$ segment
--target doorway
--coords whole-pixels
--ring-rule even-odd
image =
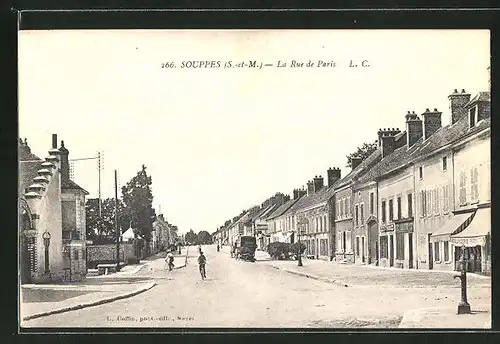
[[[363,237],[365,236],[361,237],[361,255],[362,263],[365,263],[365,237]]]
[[[409,259],[408,266],[411,270],[413,267],[413,233],[408,233],[409,247]]]
[[[433,255],[433,249],[431,240],[430,240],[432,233],[429,233],[428,236],[428,257],[429,261],[428,266],[429,266],[429,270],[432,270],[433,268],[433,260],[434,262]]]
[[[390,267],[394,266],[394,235],[389,235],[390,239],[389,248],[390,253],[389,260],[389,265]]]

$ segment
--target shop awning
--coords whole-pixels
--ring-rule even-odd
[[[430,240],[431,242],[446,241],[450,241],[450,236],[454,233],[458,233],[465,229],[469,224],[474,213],[464,213],[460,214],[455,215],[441,227],[437,231],[432,234]]]
[[[479,208],[476,212],[470,224],[462,231],[456,234],[451,236],[451,243],[458,246],[462,246],[473,247],[479,245],[483,246],[486,242],[486,237],[491,231],[491,213],[490,208]]]

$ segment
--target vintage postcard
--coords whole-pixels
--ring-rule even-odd
[[[21,328],[372,328],[377,329],[438,328],[475,329],[491,327],[490,64],[490,31],[484,30],[23,30],[19,31],[19,319]]]

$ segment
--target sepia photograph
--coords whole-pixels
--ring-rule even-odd
[[[18,165],[18,315],[20,330],[33,328],[298,329],[491,329],[491,131],[490,30],[20,30],[18,37],[19,102]]]

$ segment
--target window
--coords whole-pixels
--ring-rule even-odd
[[[359,212],[358,205],[355,205],[355,225],[358,226],[359,226]]]
[[[340,201],[337,201],[336,204],[336,219],[339,219],[340,217]]]
[[[434,245],[434,261],[440,261],[440,248],[439,244],[440,244],[439,242],[435,242]]]
[[[351,208],[350,197],[347,197],[346,208],[346,216],[349,217],[351,216],[351,210],[350,212]]]
[[[411,193],[407,195],[407,197],[408,217],[413,217],[413,204],[412,195]]]
[[[370,214],[374,215],[374,194],[372,191],[370,194]]]
[[[444,243],[444,251],[443,249],[444,257],[444,261],[448,262],[449,260],[450,262],[449,251],[449,243],[450,242],[446,241]]]
[[[470,191],[471,202],[477,202],[479,199],[479,194],[478,189],[479,191],[478,184],[478,171],[477,167],[475,167],[470,170],[470,177],[471,183],[470,181],[471,193]]]
[[[426,216],[428,216],[432,214],[432,194],[429,189],[425,191],[426,197],[425,195],[426,205]]]
[[[389,201],[389,221],[393,221],[394,217],[393,210],[393,201],[391,198]]]
[[[361,255],[359,254],[360,252],[360,243],[359,239],[360,239],[357,235],[356,240],[356,256],[357,256]]]
[[[404,233],[396,233],[396,259],[400,260],[404,260],[404,248],[405,250],[404,244],[405,246],[404,237]]]
[[[434,194],[434,213],[435,215],[439,215],[440,213],[440,192],[439,188],[437,188],[433,190]]]
[[[476,107],[474,107],[469,110],[469,122],[470,128],[474,127],[476,122]]]
[[[364,204],[361,204],[360,207],[360,224],[363,225],[364,225]]]
[[[446,156],[442,158],[442,167],[443,171],[446,171],[447,169],[447,158]]]
[[[347,232],[343,232],[346,233],[346,252],[352,252],[353,250],[352,236],[352,232],[350,230],[347,234]]]
[[[425,217],[426,213],[426,201],[425,197],[426,195],[424,190],[423,189],[420,193],[420,201],[421,217]]]
[[[346,252],[346,244],[347,240],[346,236],[346,232],[344,232],[346,231],[342,232],[343,238],[343,244],[342,246],[343,252]]]
[[[422,179],[423,179],[423,168],[421,165],[419,168],[419,178]]]
[[[346,215],[346,201],[344,197],[342,200],[342,217],[343,219]]]
[[[343,234],[341,232],[337,232],[337,252],[342,252],[343,250]]]
[[[443,214],[447,214],[449,211],[449,187],[448,185],[444,185],[442,188],[443,198]]]
[[[384,200],[382,200],[381,205],[381,210],[382,214],[381,215],[382,223],[385,223],[386,221],[386,201]]]
[[[381,236],[380,239],[380,258],[388,258],[388,240],[387,236]]]
[[[397,219],[401,219],[402,218],[401,211],[401,197],[397,197]]]
[[[459,194],[459,201],[460,205],[464,205],[467,203],[466,186],[466,175],[465,171],[461,171],[460,174]]]
[[[328,231],[327,217],[325,214],[324,219],[324,231]]]

